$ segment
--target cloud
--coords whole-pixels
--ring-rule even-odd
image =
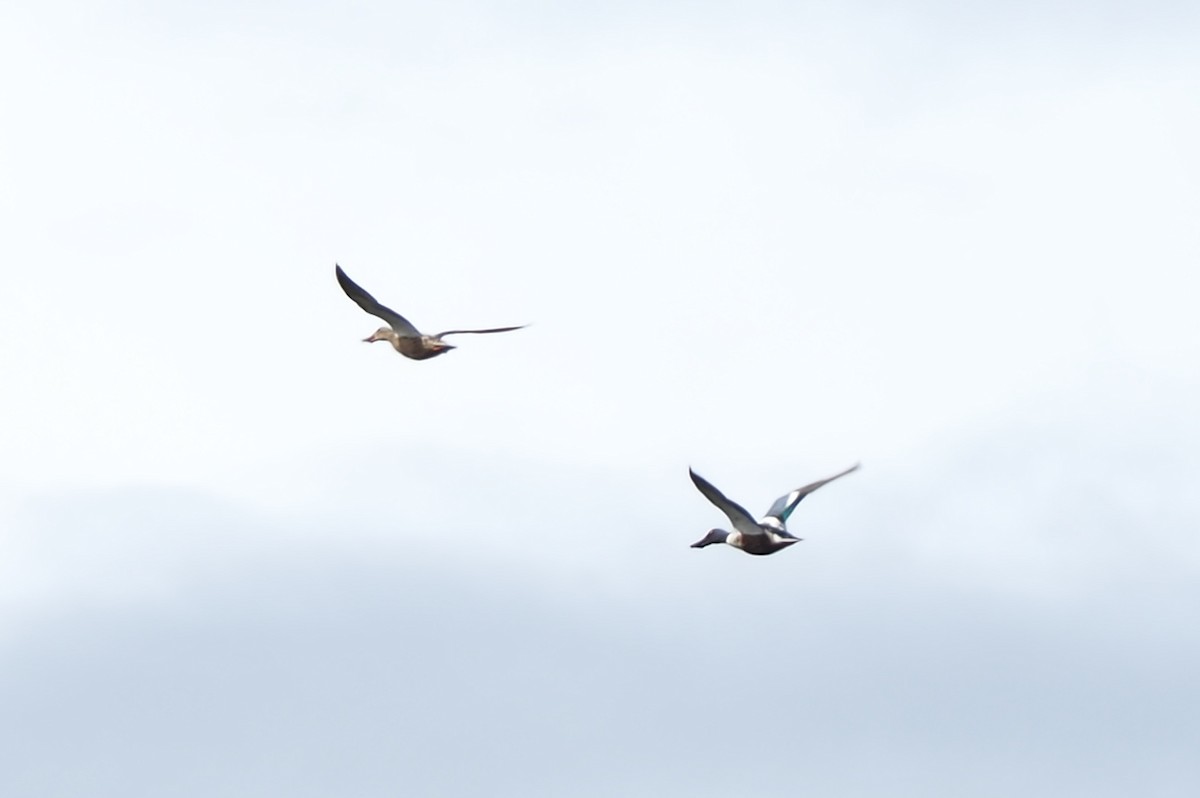
[[[598,16],[592,8],[350,6],[336,14],[264,3],[114,15],[110,9],[18,10],[0,33],[0,90],[17,124],[2,130],[0,197],[16,269],[0,317],[4,426],[0,433],[0,745],[8,755],[0,792],[19,795],[754,794],[1190,795],[1196,791],[1197,509],[1196,336],[1188,270],[1195,257],[1193,6],[872,4],[843,9],[619,4]],[[862,458],[864,470],[806,500],[794,521],[805,543],[770,559],[686,546],[721,518],[685,481],[691,463],[750,508]],[[531,329],[416,365],[357,342],[375,324],[336,291],[333,260],[421,324],[535,322]]]
[[[779,572],[751,580],[692,582],[690,596],[648,591],[655,600],[624,603],[599,595],[589,611],[555,593],[501,574],[456,573],[455,565],[284,557],[215,574],[170,601],[116,613],[86,609],[44,624],[7,653],[0,688],[8,708],[0,732],[12,763],[0,778],[7,791],[21,794],[87,791],[95,795],[205,794],[316,795],[341,790],[363,795],[394,794],[397,787],[449,795],[523,791],[534,795],[661,792],[788,794],[798,784],[865,795],[899,780],[906,795],[966,785],[979,794],[1061,794],[1064,789],[1123,795],[1130,783],[1170,796],[1173,785],[1194,783],[1190,752],[1196,740],[1188,660],[1196,654],[1195,641],[1141,640],[1126,627],[1097,633],[973,596],[937,594],[903,581],[852,589],[779,592]],[[746,618],[726,605],[734,601],[754,611]]]
[[[1049,426],[1012,423],[915,473],[883,461],[810,498],[794,518],[807,541],[771,559],[685,546],[718,518],[679,474],[640,480],[615,470],[566,468],[519,460],[430,451],[407,467],[381,449],[321,463],[333,480],[302,514],[273,513],[191,492],[140,489],[108,495],[49,497],[22,510],[26,559],[9,560],[5,581],[24,572],[56,574],[60,601],[9,609],[0,694],[7,708],[0,735],[13,763],[0,777],[5,793],[306,795],[424,793],[791,795],[799,786],[828,793],[921,795],[964,788],[979,795],[1184,794],[1197,783],[1194,663],[1200,647],[1185,610],[1196,602],[1195,552],[1187,542],[1198,513],[1183,493],[1189,461],[1147,462],[1137,434],[1088,439],[1048,409]],[[775,494],[731,473],[738,497],[765,505]]]

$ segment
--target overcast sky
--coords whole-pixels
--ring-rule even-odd
[[[19,2],[0,9],[0,226],[6,264],[0,314],[0,794],[17,796],[796,796],[1193,796],[1200,787],[1200,320],[1200,9],[1193,3],[461,3]],[[768,559],[689,544],[726,520],[688,482],[689,464],[755,513],[786,491],[862,460],[862,470],[806,499],[790,522],[804,542]],[[380,324],[344,297],[333,278],[334,261],[379,299],[427,329],[531,323],[518,333],[459,338],[460,349],[423,363],[360,341]]]

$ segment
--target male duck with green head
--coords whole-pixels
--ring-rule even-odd
[[[717,488],[689,468],[689,473],[693,482],[703,495],[728,517],[734,530],[712,529],[702,540],[690,545],[694,548],[702,548],[713,544],[724,543],[750,554],[763,555],[774,553],[802,540],[787,532],[786,521],[797,505],[805,496],[826,484],[859,469],[859,463],[835,475],[794,490],[776,500],[763,518],[757,521],[741,506],[725,497]]]

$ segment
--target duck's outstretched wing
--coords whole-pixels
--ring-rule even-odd
[[[517,326],[510,326],[497,328],[477,329],[451,330],[438,333],[432,338],[439,340],[445,336],[457,334],[481,334],[496,333],[516,330],[524,328],[529,325],[519,325]]]
[[[781,524],[785,523],[797,505],[805,496],[830,482],[853,472],[859,468],[861,464],[857,464],[837,474],[794,490],[776,500],[764,517],[778,519]]]
[[[346,294],[350,298],[364,311],[385,321],[397,334],[407,337],[418,337],[422,334],[406,319],[401,315],[381,304],[366,291],[350,279],[340,267],[335,263],[336,276],[340,286]]]
[[[764,531],[748,512],[740,505],[730,500],[709,482],[689,468],[690,477],[695,485],[705,497],[728,517],[735,530],[747,535],[764,535]]]

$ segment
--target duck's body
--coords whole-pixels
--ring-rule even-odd
[[[335,264],[337,280],[345,293],[365,311],[386,321],[389,326],[380,328],[368,338],[362,339],[366,342],[388,341],[396,351],[408,358],[416,360],[428,359],[444,353],[457,347],[443,341],[442,337],[453,334],[487,334],[521,329],[524,325],[482,329],[449,330],[432,335],[423,334],[404,317],[379,303],[367,292],[351,280],[339,266]]]
[[[805,496],[826,484],[858,469],[860,465],[856,464],[850,468],[833,476],[810,484],[792,491],[776,500],[763,518],[756,520],[740,505],[730,500],[709,482],[689,468],[689,473],[693,482],[703,495],[729,518],[734,530],[713,529],[701,540],[691,545],[695,549],[722,542],[749,554],[765,555],[774,553],[801,541],[786,529],[786,521],[796,506]]]
[[[703,540],[691,546],[700,549],[715,542],[721,542],[753,555],[765,555],[774,553],[801,540],[787,533],[768,532],[757,535],[745,535],[738,531],[714,530],[708,534],[720,533],[724,535],[724,539],[717,541],[711,540],[707,537]]]
[[[399,335],[392,328],[382,327],[363,341],[372,342],[383,340],[388,341],[396,351],[408,358],[416,360],[422,360],[432,358],[456,347],[440,341],[435,337],[426,335],[410,336]]]

